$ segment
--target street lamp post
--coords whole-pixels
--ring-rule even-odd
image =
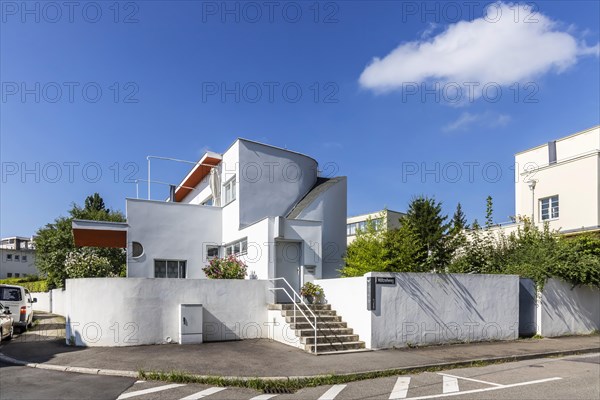
[[[529,187],[531,191],[532,195],[532,202],[531,219],[531,223],[534,224],[535,220],[535,189],[537,181],[535,180],[532,180],[528,181]]]

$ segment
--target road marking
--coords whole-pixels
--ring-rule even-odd
[[[251,400],[267,400],[272,398],[278,395],[274,394],[263,394],[258,396],[257,396],[250,399]]]
[[[449,393],[417,397],[409,398],[405,400],[419,400],[439,398],[447,397],[466,394],[477,393],[497,390],[509,388],[529,385],[559,380],[563,379],[559,377],[553,377],[555,378],[550,378],[533,381],[524,382],[513,384],[504,385],[466,391]]]
[[[443,393],[449,393],[458,392],[459,390],[458,379],[455,377],[447,376],[443,376]]]
[[[409,377],[399,377],[397,380],[395,385],[389,397],[390,400],[397,399],[403,399],[407,397],[410,382],[411,378]]]
[[[117,400],[121,400],[146,394],[162,391],[178,387],[185,386],[184,384],[168,384],[170,385],[165,385],[152,388],[125,393],[121,394],[117,399]]]
[[[503,386],[503,385],[491,382],[481,380],[470,378],[457,376],[444,373],[438,373],[438,375],[454,378],[461,379],[474,382],[491,385],[494,386]]]
[[[214,387],[212,388],[206,389],[183,398],[180,400],[197,400],[208,396],[226,389],[227,388],[221,387]]]
[[[334,385],[317,400],[332,400],[348,385]]]

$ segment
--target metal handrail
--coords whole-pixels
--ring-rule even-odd
[[[287,281],[284,277],[277,278],[273,278],[268,280],[274,283],[279,280],[283,281],[289,288],[292,293],[293,293],[294,297],[291,296],[288,291],[284,288],[280,288],[274,287],[269,289],[273,291],[279,290],[283,290],[290,299],[294,305],[294,324],[297,325],[296,308],[299,310],[306,320],[311,326],[314,330],[314,354],[317,354],[318,350],[317,341],[317,317],[304,301],[302,298],[293,288]],[[295,299],[296,297],[299,299],[301,304],[304,305],[314,319],[314,325],[298,304]]]

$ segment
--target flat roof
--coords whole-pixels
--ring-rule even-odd
[[[365,213],[354,215],[347,216],[347,219],[352,218],[353,218],[375,214],[382,213],[380,212],[386,211],[394,213],[401,214],[405,215],[407,213],[392,210],[388,209],[381,209],[381,210]]]
[[[572,137],[580,135],[596,129],[600,128],[600,125],[597,125],[574,133],[564,137],[559,138],[554,140],[558,142],[572,138]],[[539,149],[544,147],[548,145],[547,141],[546,143],[518,152],[514,154],[516,156],[530,151]]]

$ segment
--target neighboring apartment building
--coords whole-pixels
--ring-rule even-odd
[[[347,244],[351,243],[355,240],[357,231],[365,229],[369,219],[373,222],[377,230],[381,229],[386,230],[397,228],[400,226],[400,218],[406,214],[395,211],[385,209],[380,211],[354,216],[348,217],[346,226]]]
[[[35,266],[35,249],[32,238],[22,237],[15,236],[15,237],[2,238],[0,244],[0,279],[9,278],[17,278],[37,274],[37,270]]]
[[[600,126],[597,126],[519,153],[515,154],[515,215],[532,218],[536,225],[541,228],[546,221],[551,229],[559,230],[564,234],[572,234],[587,231],[600,231]],[[513,232],[520,224],[513,223],[501,226],[505,233]]]
[[[337,277],[346,248],[345,236],[347,183],[345,177],[323,178],[318,176],[318,162],[306,155],[244,139],[238,139],[222,154],[207,152],[178,185],[171,187],[171,197],[166,201],[126,199],[127,223],[111,223],[77,220],[72,223],[75,243],[80,246],[127,247],[127,277],[140,277],[205,278],[202,268],[213,258],[236,255],[246,262],[255,277],[262,279],[285,277],[296,290],[305,279]]]

